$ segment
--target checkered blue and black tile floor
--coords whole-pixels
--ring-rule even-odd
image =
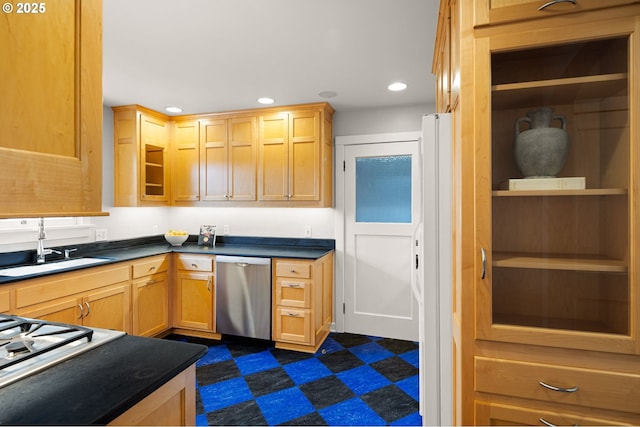
[[[418,346],[415,342],[332,332],[316,355],[276,349],[270,342],[223,337],[222,341],[197,340],[209,346],[208,352],[196,365],[197,396],[196,421],[198,425],[422,425],[418,411]]]

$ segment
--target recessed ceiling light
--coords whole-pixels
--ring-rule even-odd
[[[388,86],[388,90],[393,91],[401,91],[406,89],[407,88],[407,84],[402,82],[394,82]]]
[[[332,98],[337,96],[338,94],[337,92],[333,91],[323,91],[318,94],[320,97],[327,98]]]
[[[268,104],[272,104],[276,101],[272,98],[264,97],[262,97],[258,99],[258,102],[261,104],[270,105]]]
[[[183,111],[183,109],[179,107],[171,106],[169,106],[165,108],[166,111],[172,113],[179,113]]]

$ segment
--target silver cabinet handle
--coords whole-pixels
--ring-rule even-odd
[[[82,319],[84,316],[84,310],[82,304],[78,304],[78,307],[80,311],[80,317],[79,315],[78,319]]]
[[[544,387],[550,390],[559,392],[570,393],[577,392],[579,388],[580,387],[576,386],[568,388],[557,387],[546,383],[542,381],[539,381],[539,384]]]
[[[84,317],[88,317],[90,314],[90,304],[87,302],[85,302],[84,305],[85,305],[87,309],[86,314]]]
[[[245,268],[249,266],[249,263],[239,262],[235,264],[237,265],[237,266]]]
[[[482,266],[481,279],[485,279],[486,275],[486,266],[487,262],[486,253],[484,248],[481,248],[481,264]]]
[[[300,315],[297,313],[288,312],[287,315],[293,317],[297,317]]]
[[[577,0],[551,0],[539,7],[538,10],[541,11],[547,8],[556,4],[563,3],[570,3],[576,6]]]
[[[539,418],[539,421],[546,426],[551,427],[556,427],[556,425],[547,421],[543,418]],[[573,426],[578,426],[578,425],[574,423]]]
[[[212,278],[210,277],[207,282],[207,289],[210,293],[211,292],[211,288]]]

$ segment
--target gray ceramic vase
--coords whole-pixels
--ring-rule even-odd
[[[514,156],[519,169],[525,178],[555,177],[562,169],[566,161],[569,149],[569,139],[566,129],[566,121],[563,115],[553,115],[553,108],[543,108],[538,110],[528,112],[525,117],[517,119],[515,125],[515,137]],[[529,129],[521,132],[519,127],[523,121],[529,124]],[[551,123],[556,120],[560,122],[561,128],[551,127]]]

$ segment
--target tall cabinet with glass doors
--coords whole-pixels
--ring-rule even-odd
[[[461,35],[462,58],[461,79],[460,110],[468,121],[460,126],[461,158],[473,159],[474,168],[461,170],[458,200],[465,200],[464,192],[473,192],[474,213],[463,215],[461,231],[473,229],[473,251],[462,248],[459,262],[473,264],[473,282],[456,287],[462,315],[473,316],[473,332],[461,332],[462,340],[456,344],[456,377],[472,373],[471,390],[457,390],[458,421],[480,425],[640,424],[640,294],[638,288],[640,261],[640,112],[638,100],[640,92],[640,3],[608,7],[589,2],[581,9],[579,0],[573,11],[557,14],[540,11],[540,15],[497,22],[474,22],[474,32]],[[476,0],[475,19],[494,16],[478,10],[498,2]]]

